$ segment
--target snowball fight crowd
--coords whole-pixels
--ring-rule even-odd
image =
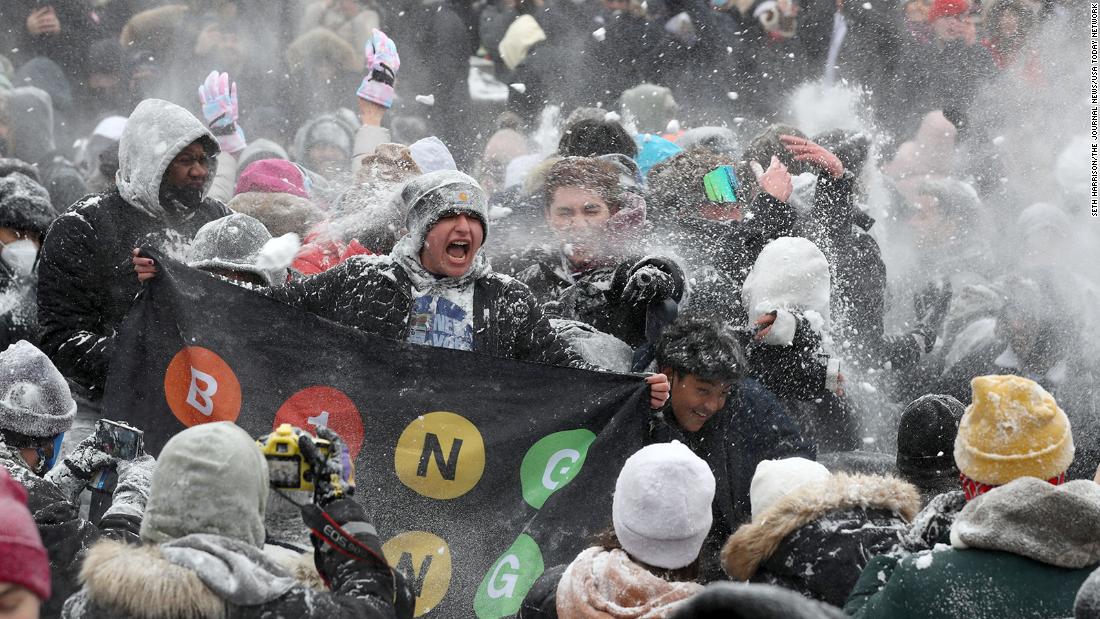
[[[621,464],[602,533],[569,562],[546,566],[525,592],[517,616],[524,619],[1100,617],[1100,223],[1089,216],[1086,2],[1044,0],[3,0],[0,14],[0,618],[411,617],[422,614],[415,576],[387,562],[367,499],[378,480],[357,478],[345,438],[323,424],[254,436],[227,420],[191,425],[148,454],[140,437],[163,420],[127,425],[103,400],[125,317],[171,262],[377,338],[523,362],[633,375],[648,404],[644,445]],[[304,544],[280,538],[271,518],[287,511],[288,487],[306,498],[292,508]],[[187,404],[209,417],[205,376],[194,368]],[[431,366],[414,369],[430,386]]]

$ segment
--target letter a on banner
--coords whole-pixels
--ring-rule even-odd
[[[182,349],[175,355],[165,371],[164,390],[166,400],[171,410],[178,420],[186,426],[215,421],[237,421],[241,406],[241,388],[235,373],[221,357],[209,349],[197,346],[190,346]]]

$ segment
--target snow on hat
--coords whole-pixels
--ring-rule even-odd
[[[48,191],[41,185],[29,177],[19,172],[0,177],[0,226],[19,230],[32,231],[44,236],[46,231],[57,215],[51,203]]]
[[[967,14],[970,10],[970,2],[967,0],[934,0],[929,11],[928,21],[933,22],[942,17],[952,17]]]
[[[663,132],[677,110],[677,105],[669,88],[648,83],[643,83],[622,92],[620,99],[620,108],[624,115],[628,114],[634,118],[640,133],[658,133]]]
[[[274,239],[263,224],[259,220],[242,213],[235,213],[204,224],[196,234],[191,246],[192,256],[189,266],[200,269],[212,268],[252,273],[260,277],[268,286],[285,282],[287,277],[286,264],[280,264],[271,250],[283,242],[293,241],[297,250],[297,236],[292,234]]]
[[[903,410],[898,429],[896,465],[900,473],[907,477],[925,480],[951,475],[957,478],[958,472],[953,459],[953,446],[960,419],[964,412],[963,404],[950,395],[928,394],[914,400]]]
[[[23,339],[0,352],[0,429],[36,438],[46,438],[55,436],[68,430],[72,425],[77,405],[71,395],[68,383],[46,355],[33,345]]]
[[[818,313],[816,317],[828,322],[830,315],[830,271],[827,259],[817,246],[807,239],[799,237],[780,237],[768,243],[758,256],[742,287],[742,303],[752,318],[779,309],[809,311]]]
[[[712,523],[712,503],[715,491],[715,479],[708,465],[680,441],[647,445],[627,459],[617,479],[612,508],[615,533],[622,547],[631,557],[648,565],[666,569],[678,569],[695,561]]]
[[[114,141],[119,141],[125,129],[127,122],[127,117],[115,115],[116,116],[109,116],[101,120],[96,126],[92,135],[104,137]]]
[[[268,469],[266,461],[254,439],[242,429],[229,422],[213,422],[188,428],[173,436],[161,450],[152,480],[150,493],[140,531],[142,542],[160,544],[195,533],[206,533],[224,536],[262,547],[265,539],[264,517],[268,498]]]
[[[1013,375],[991,375],[972,378],[972,402],[962,418],[954,448],[954,459],[961,473],[978,483],[999,486],[1021,477],[1034,477],[1045,480],[1057,477],[1069,467],[1075,451],[1069,420],[1050,394],[1033,380]]]
[[[437,136],[429,136],[416,141],[408,147],[411,157],[421,171],[425,173],[444,170],[457,171],[457,166],[450,152],[442,141]]]
[[[284,193],[307,199],[309,195],[306,178],[299,167],[295,164],[284,159],[263,159],[249,164],[241,173],[237,180],[235,194],[250,192],[273,193]]]
[[[270,139],[260,138],[255,140],[250,140],[248,144],[238,155],[239,169],[242,171],[248,167],[251,163],[264,159],[289,159],[289,156],[285,148]]]
[[[750,485],[750,498],[752,519],[755,523],[759,518],[784,497],[805,485],[822,483],[830,478],[831,474],[826,467],[817,462],[798,457],[776,460],[763,460],[758,464]]]
[[[0,583],[10,583],[28,589],[41,600],[47,600],[51,594],[50,574],[48,556],[40,537],[37,526],[27,506],[27,494],[25,488],[13,479],[7,470],[0,466]]]
[[[442,170],[421,175],[410,180],[402,187],[401,196],[407,212],[406,221],[406,228],[416,241],[416,247],[421,247],[429,229],[444,217],[464,213],[479,220],[482,224],[486,237],[488,233],[488,204],[487,197],[475,179],[461,172],[446,170]]]

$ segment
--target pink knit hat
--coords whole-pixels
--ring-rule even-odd
[[[50,572],[47,553],[41,541],[37,527],[27,507],[27,493],[23,486],[11,478],[7,470],[0,466],[0,582],[13,584],[24,587],[32,592],[41,600],[47,600],[51,594]]]
[[[309,196],[306,186],[306,180],[300,168],[290,161],[279,159],[263,159],[250,164],[242,171],[237,180],[235,191],[236,195],[248,192],[273,193],[281,193],[293,195],[307,200]]]

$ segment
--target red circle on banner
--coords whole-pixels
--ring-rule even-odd
[[[184,348],[175,355],[165,371],[164,390],[166,400],[175,417],[188,427],[204,423],[219,421],[236,421],[240,412],[242,397],[239,381],[230,367],[220,356],[208,349],[196,346],[190,346]]]
[[[325,425],[337,432],[347,445],[352,459],[357,456],[364,440],[364,425],[359,411],[350,398],[338,389],[325,386],[313,386],[299,391],[289,398],[278,410],[272,428],[276,428],[283,422],[315,433],[317,426]]]

